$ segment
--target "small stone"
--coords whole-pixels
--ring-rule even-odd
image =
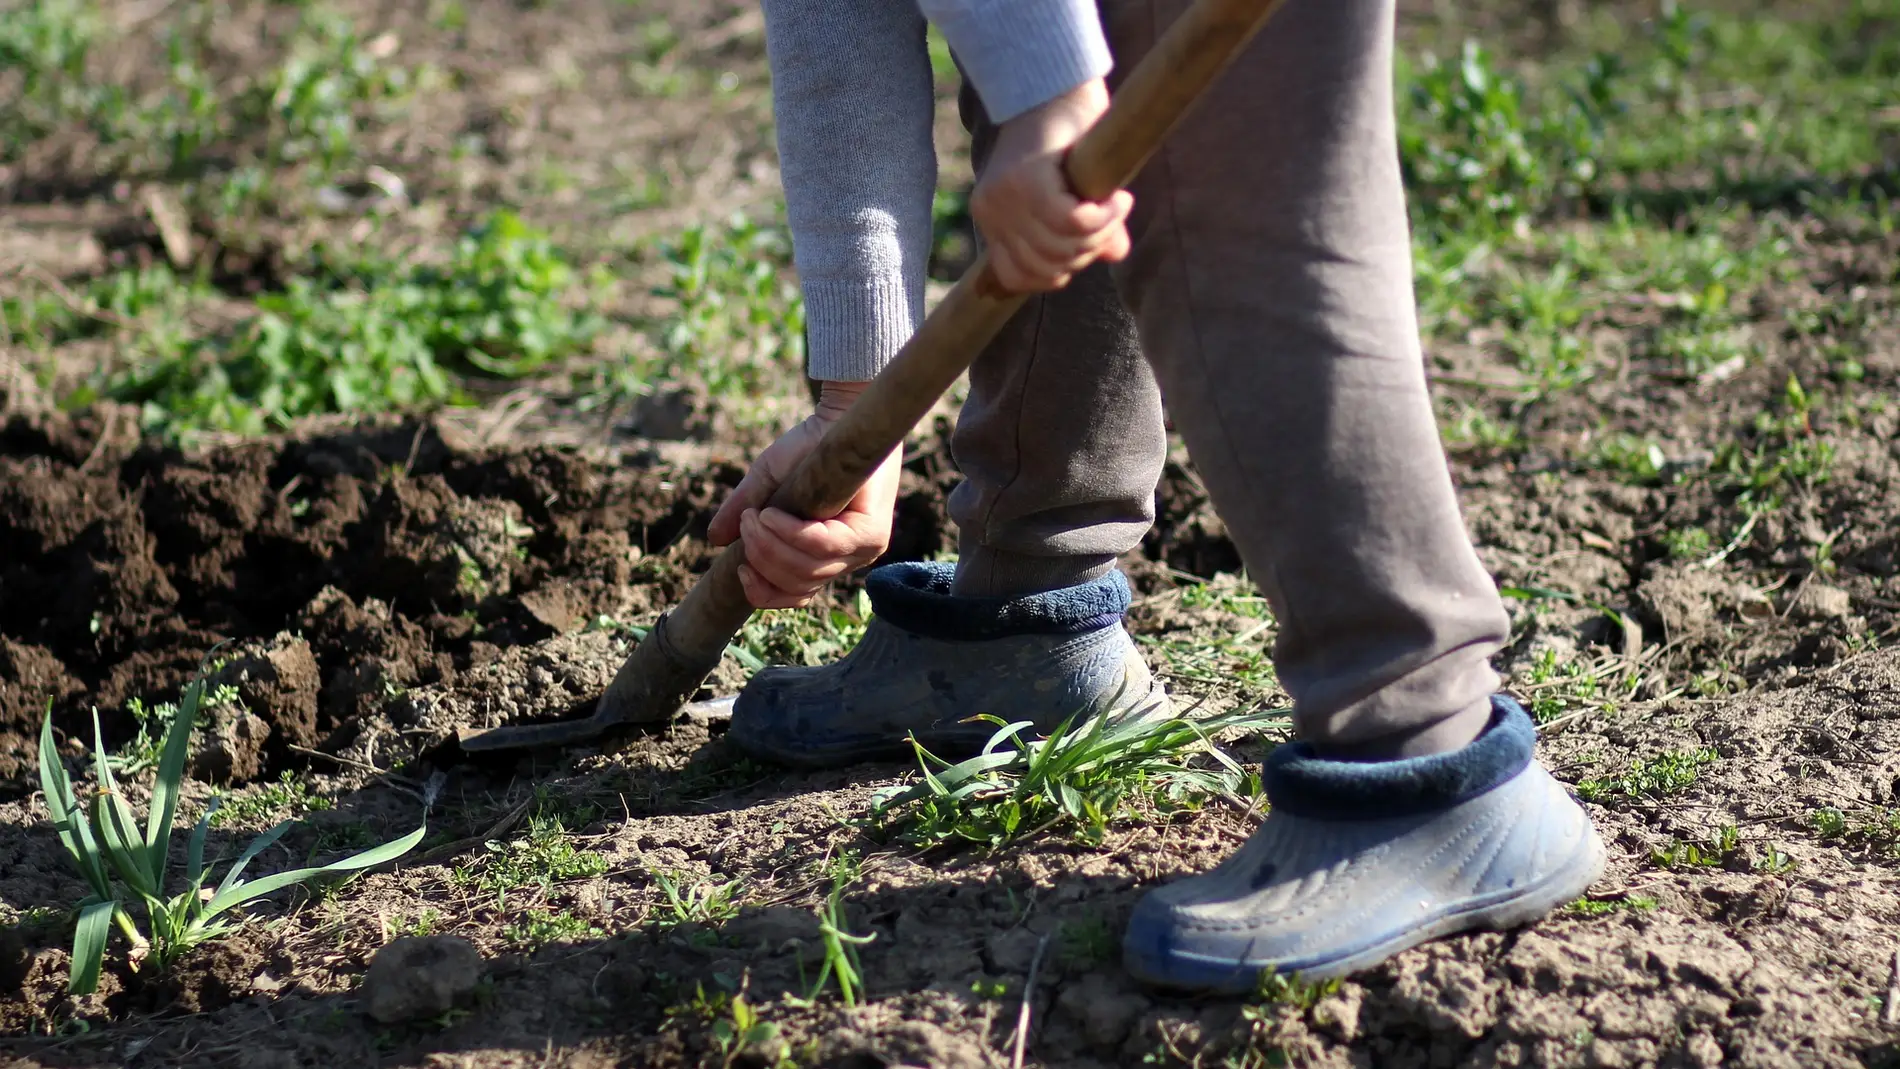
[[[1713,1036],[1706,1032],[1697,1032],[1689,1037],[1684,1046],[1684,1054],[1689,1063],[1699,1069],[1713,1069],[1723,1064],[1724,1054],[1721,1045]]]
[[[1131,1029],[1151,1006],[1149,1000],[1129,987],[1116,973],[1092,972],[1063,987],[1057,998],[1058,1009],[1077,1024],[1090,1044],[1097,1049],[1114,1050],[1126,1040]]]
[[[784,906],[767,906],[755,912],[745,914],[727,923],[723,933],[733,946],[749,949],[761,949],[774,953],[809,942],[815,942],[819,934],[817,919],[812,913]]]
[[[1798,595],[1793,606],[1794,614],[1803,618],[1816,620],[1842,619],[1852,614],[1852,598],[1848,591],[1827,584],[1810,583]]]
[[[1023,928],[1015,928],[993,934],[987,941],[987,948],[994,971],[1005,973],[1026,973],[1032,964],[1041,937],[1035,933]]]
[[[379,949],[373,957],[363,987],[364,1003],[371,1018],[385,1024],[429,1018],[445,1013],[473,993],[483,974],[483,960],[472,943],[455,936],[402,937]]]

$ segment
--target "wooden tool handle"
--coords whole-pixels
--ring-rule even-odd
[[[1026,298],[1001,287],[985,255],[980,256],[898,353],[770,498],[770,505],[809,519],[836,516],[991,340]],[[1198,0],[1171,25],[1115,93],[1108,111],[1073,147],[1064,162],[1068,181],[1078,197],[1099,202],[1128,184],[1191,105],[1261,27],[1283,0]],[[632,724],[669,718],[693,692],[752,612],[737,575],[744,544],[737,542],[722,552],[712,568],[631,656],[604,697],[598,717]]]

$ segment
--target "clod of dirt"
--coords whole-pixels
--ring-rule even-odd
[[[36,758],[39,717],[44,714],[49,702],[58,702],[84,691],[84,685],[72,678],[58,658],[46,649],[0,637],[0,730],[0,761],[0,780],[25,777]]]
[[[999,1055],[979,1044],[974,1038],[949,1030],[933,1021],[914,1018],[888,1022],[876,1021],[883,1026],[868,1034],[847,1026],[820,1038],[817,1064],[847,1069],[923,1066],[947,1069],[986,1069],[1007,1064]],[[857,1018],[860,1026],[871,1023],[872,1014],[866,1013]],[[896,1010],[895,1006],[878,1009]]]
[[[687,387],[645,394],[637,402],[628,424],[628,429],[638,436],[661,441],[705,440],[710,437],[711,429],[704,397]]]
[[[262,773],[265,761],[265,747],[271,733],[269,725],[238,702],[224,702],[206,711],[207,724],[199,729],[198,748],[192,758],[190,771],[194,778],[220,784],[244,783],[256,778]]]
[[[374,754],[385,760],[410,760],[452,739],[461,726],[493,727],[501,724],[587,715],[626,655],[612,633],[596,631],[561,635],[538,645],[506,649],[501,656],[478,670],[463,674],[454,682],[415,688],[389,703],[384,717],[364,721],[340,753],[365,762]]]
[[[189,1013],[209,1012],[246,997],[259,989],[258,980],[274,967],[280,976],[289,968],[289,960],[279,952],[274,960],[257,944],[243,938],[216,941],[197,949],[164,974],[156,976],[139,996],[139,1001],[153,1011],[173,1010]]]
[[[0,989],[14,989],[24,985],[32,959],[33,950],[16,927],[0,928]]]
[[[384,1025],[440,1016],[473,994],[483,974],[482,956],[470,942],[455,936],[402,937],[380,948],[373,957],[363,985],[363,1002],[370,1017]]]
[[[299,618],[298,628],[313,645],[342,654],[332,658],[333,665],[322,682],[321,726],[331,730],[373,715],[392,693],[417,684],[437,681],[452,670],[452,658],[432,651],[429,634],[417,623],[393,611],[388,603],[372,597],[359,603],[337,587],[325,587],[314,597]]]
[[[313,747],[318,740],[317,721],[320,680],[319,666],[306,640],[283,631],[271,640],[245,643],[226,659],[225,666],[212,681],[213,685],[228,684],[237,689],[239,702],[269,725],[275,746]]]
[[[38,941],[29,935],[23,941],[25,946],[10,950],[0,947],[0,954],[5,954],[4,975],[0,977],[0,1037],[34,1034],[48,1034],[76,1016],[97,1014],[126,991],[126,977],[121,966],[109,956],[94,995],[74,997],[67,991],[70,957],[65,948],[33,945]]]
[[[533,532],[523,521],[521,507],[510,500],[459,497],[441,475],[386,480],[368,511],[372,551],[365,585],[411,613],[429,606],[448,613],[469,610],[487,597],[507,594],[525,553],[521,545]]]
[[[1852,599],[1849,592],[1838,587],[1820,583],[1809,583],[1795,597],[1790,610],[1793,615],[1805,620],[1832,620],[1843,619],[1853,614]]]
[[[1150,1007],[1150,1000],[1134,989],[1124,976],[1097,971],[1089,973],[1063,987],[1056,998],[1056,1011],[1060,1023],[1070,1024],[1079,1029],[1087,1045],[1103,1050],[1114,1050],[1122,1045],[1134,1025]]]
[[[1680,564],[1659,569],[1637,586],[1636,597],[1640,606],[1664,626],[1666,641],[1677,641],[1706,634],[1720,627],[1723,612],[1736,611],[1746,600],[1731,581],[1716,573],[1692,564]]]

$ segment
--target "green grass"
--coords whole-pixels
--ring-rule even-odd
[[[426,907],[417,912],[414,916],[400,919],[391,927],[393,936],[426,937],[442,930],[444,917],[440,911],[432,907]]]
[[[219,795],[217,809],[210,814],[211,826],[216,827],[249,824],[333,808],[331,800],[313,792],[305,781],[291,770],[284,770],[277,782],[258,785],[226,795]]]
[[[1568,904],[1566,910],[1572,914],[1585,917],[1597,917],[1626,912],[1642,913],[1654,910],[1658,904],[1656,898],[1640,895],[1626,895],[1616,898],[1606,899],[1580,898]]]
[[[1719,760],[1719,754],[1711,748],[1666,752],[1645,760],[1633,760],[1628,771],[1616,776],[1585,779],[1577,784],[1578,794],[1587,801],[1604,802],[1617,798],[1642,799],[1662,799],[1684,792],[1696,783],[1700,768]]]
[[[577,369],[570,378],[581,411],[614,410],[651,392],[656,384],[689,381],[720,403],[740,426],[757,425],[771,407],[758,404],[763,395],[775,393],[794,399],[802,390],[804,358],[804,308],[792,271],[790,235],[781,222],[758,223],[741,213],[720,221],[692,225],[647,247],[661,277],[651,294],[659,300],[653,312],[637,319],[647,345],[630,356]]]
[[[539,909],[530,909],[518,920],[503,928],[503,939],[521,949],[536,950],[551,944],[570,942],[603,936],[603,930],[566,911],[553,912]]]
[[[651,917],[651,923],[666,928],[687,924],[717,924],[737,917],[742,904],[743,884],[738,879],[722,882],[692,873],[655,868],[648,870],[661,897]]]
[[[1884,190],[1862,181],[1883,166],[1893,50],[1879,30],[1900,8],[1886,0],[1854,5],[1848,17],[1797,20],[1703,12],[1682,4],[1641,25],[1594,19],[1557,56],[1512,62],[1471,43],[1405,50],[1398,79],[1402,154],[1413,209],[1415,270],[1422,324],[1429,338],[1454,342],[1482,332],[1520,374],[1485,402],[1448,411],[1445,436],[1456,448],[1516,449],[1511,420],[1525,404],[1599,380],[1613,367],[1591,333],[1607,327],[1625,349],[1616,373],[1719,383],[1760,358],[1764,338],[1757,298],[1772,280],[1792,278],[1799,232],[1790,210],[1829,215],[1858,230],[1892,224]],[[1771,482],[1823,470],[1829,458],[1799,453],[1778,467],[1788,442],[1768,442],[1772,456],[1756,464],[1740,449],[1728,482]],[[1585,462],[1625,472],[1634,482],[1653,483],[1665,476],[1648,440],[1604,442]],[[1865,374],[1854,344],[1838,337],[1854,327],[1821,317],[1812,325],[1842,382]]]
[[[1587,23],[1562,54],[1544,63],[1506,63],[1472,40],[1403,58],[1399,79],[1401,141],[1408,179],[1426,216],[1435,223],[1491,227],[1528,216],[1573,213],[1590,202],[1646,206],[1658,199],[1636,179],[1658,175],[1691,188],[1727,185],[1745,196],[1767,197],[1785,184],[1816,175],[1851,177],[1882,164],[1881,110],[1891,104],[1891,82],[1900,54],[1883,28],[1896,12],[1892,0],[1864,0],[1841,17],[1803,19],[1701,10],[1691,4],[1667,3],[1662,17],[1637,24],[1605,13]]]
[[[1344,984],[1340,979],[1313,981],[1269,971],[1264,973],[1251,998],[1239,1008],[1241,1029],[1233,1048],[1219,1064],[1227,1069],[1281,1069],[1298,1064],[1282,1044],[1283,1029],[1288,1020],[1308,1014],[1323,1000],[1339,992]],[[1194,1065],[1202,1065],[1202,1058],[1179,1050],[1171,1040],[1164,1040],[1164,1050],[1171,1059]]]
[[[1666,531],[1659,537],[1671,560],[1699,560],[1708,557],[1714,548],[1714,541],[1708,530],[1698,525]]]
[[[836,985],[842,1004],[848,1009],[857,1006],[862,998],[863,976],[857,948],[872,943],[876,934],[856,935],[848,930],[843,903],[843,893],[860,875],[855,858],[846,855],[835,859],[832,865],[832,884],[829,894],[817,913],[824,958],[819,972],[804,1002],[815,1002],[829,981]]]
[[[791,252],[789,233],[778,225],[759,225],[743,215],[734,215],[720,224],[692,226],[658,247],[667,273],[656,294],[671,301],[674,307],[660,325],[659,346],[670,370],[691,367],[703,373],[714,395],[743,395],[772,380],[767,370],[802,367],[804,320],[802,300],[786,274]]]
[[[881,831],[919,848],[957,843],[994,847],[1060,827],[1085,843],[1099,843],[1114,821],[1131,817],[1147,818],[1195,808],[1214,797],[1257,793],[1258,781],[1212,741],[1225,732],[1257,733],[1284,727],[1286,720],[1279,711],[1244,711],[1203,719],[1126,720],[1111,727],[1098,716],[1083,726],[1065,722],[1043,737],[1032,736],[1029,722],[1007,724],[994,717],[980,717],[999,728],[980,755],[958,763],[947,762],[917,744],[921,776],[916,783],[882,790],[873,800],[873,813]]]
[[[794,1065],[789,1059],[771,1057],[767,1052],[777,1040],[778,1027],[764,1019],[742,994],[735,994],[730,1001],[726,1017],[714,1021],[709,1032],[720,1053],[722,1066],[731,1066],[743,1056],[752,1055],[748,1062],[770,1065],[776,1063]]]
[[[178,337],[188,330],[184,317],[192,305],[207,298],[211,290],[197,279],[179,277],[168,265],[154,264],[107,273],[76,288],[48,285],[41,291],[0,299],[0,341],[38,350],[106,335],[119,326]]]
[[[1834,445],[1813,431],[1814,401],[1792,373],[1786,381],[1778,407],[1757,414],[1751,432],[1720,445],[1712,469],[1718,484],[1734,495],[1736,502],[1751,513],[1779,509],[1790,492],[1807,492],[1830,478],[1835,457]]]
[[[467,374],[509,379],[530,375],[588,344],[601,325],[591,313],[568,306],[580,278],[544,235],[508,212],[498,212],[458,240],[447,264],[402,264],[371,257],[335,265],[321,279],[294,279],[286,292],[258,298],[258,315],[227,334],[199,339],[148,336],[138,343],[149,351],[105,385],[107,396],[144,406],[147,425],[174,431],[213,429],[256,433],[311,414],[418,409],[464,401],[453,375]]]
[[[868,596],[860,589],[852,608],[812,608],[762,611],[753,614],[732,642],[729,652],[752,672],[769,665],[815,666],[833,661],[855,647],[873,616]]]
[[[311,185],[362,161],[364,129],[395,114],[418,88],[433,82],[433,73],[391,61],[386,40],[365,40],[348,17],[322,3],[307,4],[270,65],[236,81],[220,80],[203,58],[212,50],[209,10],[191,6],[154,39],[142,38],[141,45],[163,44],[165,78],[153,87],[115,82],[92,56],[116,35],[116,28],[85,0],[58,0],[0,12],[0,68],[22,72],[21,98],[0,120],[0,160],[53,131],[76,128],[91,133],[109,170],[130,175],[147,172],[183,177],[233,173],[248,166],[297,169]]]
[[[1060,948],[1063,959],[1079,967],[1088,968],[1104,964],[1114,959],[1120,950],[1120,933],[1105,917],[1094,916],[1064,921],[1060,927]]]
[[[120,774],[129,775],[157,767],[162,753],[162,741],[179,715],[179,703],[164,703],[150,705],[135,695],[128,700],[126,707],[137,725],[136,735],[110,757],[111,768]],[[206,689],[197,705],[199,712],[193,728],[204,725],[204,711],[238,701],[238,691],[228,683]],[[212,673],[220,670],[223,662],[213,661],[208,668]]]
[[[1677,839],[1663,849],[1652,851],[1651,862],[1661,867],[1675,870],[1720,867],[1740,849],[1739,829],[1733,825],[1723,825],[1712,839],[1701,843]]]
[[[1290,1006],[1302,1011],[1309,1010],[1322,999],[1338,992],[1344,983],[1338,979],[1311,981],[1270,970],[1263,973],[1254,993],[1255,1005]]]
[[[1807,824],[1818,838],[1843,845],[1870,848],[1889,857],[1900,856],[1900,809],[1880,808],[1845,810],[1835,807],[1820,807],[1808,813]]]
[[[1555,648],[1544,648],[1513,681],[1513,689],[1523,696],[1526,707],[1536,722],[1543,724],[1584,708],[1613,714],[1632,698],[1641,680],[1640,674],[1621,658],[1611,657],[1591,661],[1576,657],[1562,657]]]
[[[1522,377],[1511,395],[1450,412],[1445,434],[1455,448],[1518,450],[1517,406],[1600,379],[1609,364],[1589,335],[1605,325],[1620,332],[1643,373],[1693,378],[1757,360],[1755,295],[1792,262],[1787,187],[1818,180],[1807,207],[1858,227],[1893,225],[1892,208],[1852,192],[1852,182],[1880,163],[1895,49],[1875,29],[1895,13],[1892,0],[1856,4],[1842,20],[1736,16],[1680,6],[1639,26],[1592,18],[1556,56],[1518,60],[1457,39],[1404,49],[1398,80],[1400,142],[1412,201],[1421,322],[1435,340],[1486,330]],[[338,278],[318,263],[238,330],[196,338],[177,312],[125,314],[114,295],[9,297],[0,333],[37,349],[107,332],[125,317],[143,325],[119,340],[134,366],[90,392],[146,405],[153,426],[259,431],[312,412],[409,410],[466,401],[456,376],[533,374],[588,346],[599,323],[558,297],[579,287],[558,255],[530,240],[513,244],[485,285],[452,268],[442,278],[392,265],[368,278]],[[186,176],[189,203],[219,218],[239,216],[364,164],[365,134],[434,80],[324,4],[308,5],[265,68],[232,82],[207,73],[205,28],[184,17],[166,37],[168,80],[137,92],[101,79],[91,57],[115,32],[90,3],[62,0],[0,14],[0,57],[22,72],[23,100],[5,121],[18,145],[61,123],[89,126],[132,157],[157,155],[164,171]],[[570,368],[579,409],[622,405],[665,381],[699,379],[743,421],[769,418],[756,399],[796,388],[804,321],[782,223],[736,217],[690,226],[653,245],[661,309],[642,321],[651,349]],[[1725,456],[1722,477],[1758,497],[1823,475],[1832,458],[1769,427]],[[632,64],[658,96],[697,90],[677,29],[659,18],[639,27]],[[1788,319],[1832,351],[1835,374],[1851,382],[1865,371],[1844,331],[1859,329],[1844,305],[1840,315],[1790,309]],[[1593,461],[1646,483],[1660,478],[1653,440],[1606,441]],[[1250,685],[1270,685],[1263,658],[1210,659],[1163,648],[1185,680],[1239,672]],[[961,231],[962,193],[946,189],[935,213],[944,232]],[[946,47],[931,37],[932,68],[946,87],[955,77]],[[1632,303],[1655,313],[1635,327],[1620,322]],[[451,3],[431,15],[448,26],[466,17]],[[115,278],[113,285],[164,286],[164,281]]]
[[[495,895],[498,901],[505,903],[508,892],[533,887],[547,889],[558,883],[597,876],[607,871],[608,863],[599,852],[575,848],[564,825],[558,818],[536,815],[530,819],[530,828],[527,835],[509,842],[491,841],[485,844],[485,855],[479,860],[453,870],[452,880],[455,884]]]

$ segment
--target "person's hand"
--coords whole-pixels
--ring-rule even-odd
[[[1132,194],[1120,190],[1103,203],[1084,202],[1071,194],[1061,166],[1064,154],[1108,108],[1108,91],[1099,78],[1001,124],[990,158],[970,200],[971,216],[988,244],[990,261],[1002,286],[1016,292],[1040,292],[1062,288],[1074,274],[1097,260],[1117,262],[1128,256],[1130,240],[1125,223],[1133,203]]]
[[[829,580],[873,562],[888,548],[901,470],[901,447],[890,455],[840,514],[827,520],[806,521],[764,503],[815,446],[865,385],[860,383],[826,383],[816,412],[768,446],[755,460],[746,476],[717,512],[709,527],[709,539],[718,548],[743,538],[746,557],[738,572],[750,603],[757,609],[805,606]]]

